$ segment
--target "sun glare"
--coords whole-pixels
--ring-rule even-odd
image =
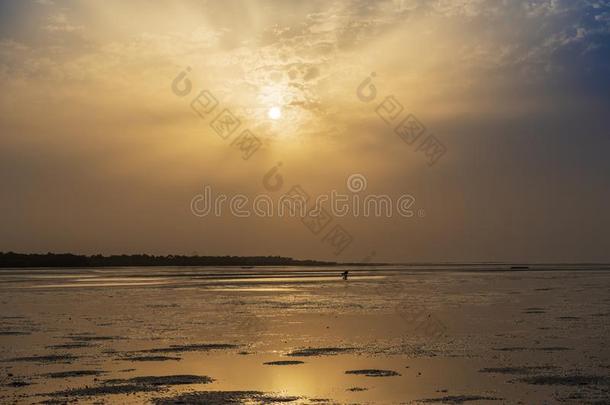
[[[280,108],[281,107],[275,106],[269,109],[267,114],[270,119],[274,120],[278,120],[282,116],[282,112]]]

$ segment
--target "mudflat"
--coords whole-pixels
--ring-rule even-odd
[[[580,404],[608,403],[610,396],[610,351],[608,344],[610,313],[610,271],[591,267],[512,271],[489,266],[455,267],[432,266],[338,267],[172,268],[0,269],[0,403],[173,403],[238,404],[280,403],[303,404],[494,403],[505,404],[558,402]],[[340,273],[350,269],[349,280],[341,280]]]

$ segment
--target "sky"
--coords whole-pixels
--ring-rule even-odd
[[[274,255],[341,261],[427,262],[468,261],[551,262],[610,262],[610,0],[487,0],[295,1],[291,0],[145,1],[0,0],[0,251],[33,252],[188,254],[211,255]],[[277,198],[298,188],[313,197],[334,192],[348,196],[387,195],[393,203],[409,195],[411,216],[328,215],[316,224],[280,215],[239,217],[226,211],[203,216],[196,207],[207,186],[216,195]],[[221,131],[213,122],[227,110],[240,123],[233,134]],[[404,139],[396,129],[409,116],[420,125],[417,137]],[[247,139],[257,148],[243,149]]]

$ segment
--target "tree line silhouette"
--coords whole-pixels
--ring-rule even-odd
[[[298,260],[287,257],[275,256],[199,256],[172,255],[160,256],[143,254],[127,255],[113,255],[107,256],[99,255],[77,255],[68,253],[26,254],[10,252],[0,252],[0,268],[49,267],[118,267],[141,266],[276,266],[305,266],[336,265],[336,262],[329,262],[309,260]]]

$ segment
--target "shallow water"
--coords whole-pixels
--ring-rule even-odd
[[[610,272],[597,266],[545,267],[543,271],[508,271],[501,265],[455,266],[351,267],[348,282],[338,277],[343,268],[168,268],[56,269],[0,270],[0,341],[0,402],[35,403],[51,399],[71,399],[83,403],[142,403],[191,391],[258,391],[298,403],[554,403],[583,404],[610,400],[610,353],[607,336],[610,317]],[[204,375],[214,379],[212,383],[176,385],[136,385],[126,382],[135,376]],[[57,392],[86,387],[118,386],[135,390],[130,395],[92,392]],[[51,378],[48,373],[83,370],[87,373]],[[302,361],[302,364],[264,365],[276,361]],[[272,402],[259,396],[242,402]],[[363,376],[358,370],[382,371]]]

